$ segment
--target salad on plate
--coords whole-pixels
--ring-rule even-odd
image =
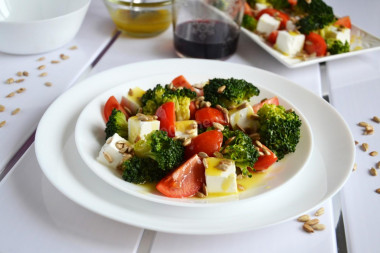
[[[158,84],[153,88],[145,90],[138,87],[132,88],[119,100],[112,96],[104,103],[103,117],[106,123],[106,139],[96,160],[112,169],[118,170],[125,181],[135,184],[153,184],[162,195],[172,198],[203,197],[211,196],[215,197],[238,194],[252,186],[255,178],[290,153],[295,152],[300,136],[301,120],[293,109],[286,109],[281,106],[277,97],[267,98],[256,102],[254,98],[261,93],[255,85],[242,79],[228,78],[214,78],[200,84],[190,84],[183,75],[173,78],[172,83],[164,85]]]
[[[361,49],[360,47],[351,47],[351,22],[349,16],[338,18],[334,14],[333,9],[321,0],[247,0],[246,2],[242,26],[260,36],[273,48],[283,54],[291,58],[298,58],[302,60],[313,58],[339,54]]]

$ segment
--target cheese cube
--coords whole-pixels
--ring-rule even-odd
[[[118,143],[126,143],[126,145],[131,145],[128,141],[121,137],[116,133],[115,134],[107,139],[105,144],[102,147],[97,158],[98,161],[103,164],[111,168],[116,169],[118,165],[122,162],[123,158],[123,154],[119,152]]]
[[[350,45],[350,29],[348,28],[342,27],[330,26],[326,32],[326,38],[332,38],[340,41],[344,44],[346,42],[348,42]]]
[[[145,136],[150,133],[156,130],[160,130],[160,121],[156,120],[144,121],[139,120],[138,116],[133,116],[128,119],[128,138],[129,142],[134,143],[138,140],[143,139],[145,139]]]
[[[255,10],[259,11],[258,12],[264,9],[270,8],[269,7],[269,6],[265,4],[261,3],[256,3],[255,6]]]
[[[198,134],[198,126],[196,121],[194,120],[186,120],[184,121],[176,121],[175,124],[175,136],[181,138],[193,138],[197,136]]]
[[[138,87],[134,87],[136,88],[130,89],[127,94],[127,95],[122,97],[121,104],[124,108],[128,108],[128,109],[132,115],[136,114],[136,113],[141,106],[142,106],[141,102],[141,98],[145,93],[146,92]]]
[[[279,31],[276,42],[274,47],[286,55],[293,56],[295,55],[302,50],[304,43],[305,39],[305,35],[293,32],[283,31]]]
[[[257,32],[261,33],[267,36],[273,31],[278,29],[280,25],[280,21],[269,15],[265,13],[259,18],[256,30],[257,30]]]
[[[236,170],[235,164],[233,160],[224,159],[222,158],[209,157],[204,159],[207,165],[205,171],[206,182],[207,188],[208,193],[226,194],[230,194],[237,193]]]
[[[256,130],[257,126],[257,122],[255,121],[253,116],[254,114],[253,108],[248,103],[247,106],[241,109],[237,110],[233,110],[229,112],[230,118],[230,123],[233,129],[239,129],[241,128],[248,132]]]

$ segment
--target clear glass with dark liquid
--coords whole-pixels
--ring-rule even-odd
[[[240,25],[243,14],[243,10],[244,0],[173,0],[173,15],[174,47],[177,54],[181,57],[199,58],[208,59],[226,59],[236,52],[240,30]]]
[[[182,57],[186,57],[210,59],[225,59],[232,55],[236,50],[240,31],[238,27],[226,23],[222,21],[208,20],[196,20],[194,21],[188,21],[177,25],[174,34],[174,46],[177,53]]]

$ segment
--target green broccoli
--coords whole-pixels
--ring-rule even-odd
[[[280,161],[283,157],[287,154],[295,151],[296,145],[298,144],[300,137],[300,132],[301,122],[297,114],[293,111],[287,111],[283,106],[279,106],[271,104],[264,104],[262,108],[258,112],[260,127],[259,131],[260,137],[260,141],[273,152],[274,152]]]
[[[335,21],[335,16],[333,12],[333,9],[321,0],[314,0],[310,3],[306,3],[308,2],[304,0],[298,0],[296,7],[296,11],[305,15],[305,17],[300,19],[297,24],[300,28],[300,32],[305,34],[309,34],[310,32],[318,30],[323,28],[327,25]]]
[[[252,139],[248,135],[243,132],[239,130],[231,130],[226,127],[223,131],[223,145],[221,151],[224,157],[235,161],[236,166],[240,168],[243,175],[247,175],[250,177],[252,176],[247,167],[253,168],[254,163],[258,160],[259,154],[252,142]],[[225,144],[228,139],[232,138],[233,137],[235,138],[227,144],[229,145]]]
[[[176,117],[177,121],[184,120],[188,120],[190,117],[190,111],[189,106],[191,101],[196,97],[196,93],[187,88],[177,89],[171,89],[169,85],[167,85],[164,87],[158,84],[153,89],[149,89],[141,98],[143,113],[149,115],[154,115],[158,107],[167,102],[171,101],[175,103]]]
[[[350,46],[348,42],[347,41],[343,44],[341,41],[334,39],[327,39],[326,42],[328,48],[327,49],[328,51],[331,55],[344,53],[350,51]]]
[[[145,136],[145,139],[140,140],[134,144],[134,151],[136,156],[144,158],[148,157],[158,162],[158,167],[162,170],[167,171],[177,167],[183,162],[184,156],[184,147],[181,141],[170,138],[165,131],[160,130],[156,130]]]
[[[126,181],[137,184],[142,184],[146,183],[157,182],[165,176],[167,172],[158,168],[158,163],[154,160],[148,157],[144,158],[133,156],[131,159],[124,161],[120,167],[121,170],[123,171],[122,178]]]
[[[215,78],[210,80],[209,79],[209,83],[203,87],[205,100],[211,102],[212,106],[220,105],[224,107],[236,106],[244,102],[249,100],[252,96],[256,96],[260,94],[260,90],[252,84],[242,79],[237,79],[231,78],[229,79]],[[220,92],[220,87],[225,86],[224,90]]]
[[[288,0],[267,0],[267,2],[271,4],[273,7],[274,8],[280,10],[287,9],[291,7],[291,6]]]
[[[128,123],[126,118],[124,114],[119,110],[113,109],[111,115],[110,114],[107,124],[106,122],[106,127],[105,131],[106,135],[106,139],[107,139],[112,136],[116,133],[122,137],[126,139],[128,139]]]
[[[251,31],[255,31],[257,26],[257,20],[253,17],[249,15],[245,15],[243,16],[242,25],[243,27]]]

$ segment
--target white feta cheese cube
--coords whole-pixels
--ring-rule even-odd
[[[269,6],[265,4],[261,3],[256,3],[254,8],[256,9],[254,10],[260,11],[264,9],[270,8],[269,7]]]
[[[328,29],[327,33],[326,31],[326,38],[331,38],[336,39],[342,42],[343,43],[348,42],[350,45],[350,30],[349,28],[333,26],[331,26]]]
[[[257,30],[257,32],[264,34],[267,36],[273,31],[278,29],[280,25],[280,21],[269,15],[265,13],[259,18],[256,30]]]
[[[127,145],[131,145],[128,141],[121,137],[116,133],[111,137],[109,137],[106,141],[106,142],[102,147],[97,158],[98,161],[103,164],[111,168],[116,169],[118,165],[122,162],[123,158],[123,154],[119,152],[121,150],[117,147],[120,147],[120,144]]]
[[[197,136],[198,134],[198,126],[196,121],[194,120],[186,120],[184,121],[176,121],[175,124],[175,136],[181,138],[193,138]]]
[[[276,42],[274,46],[277,50],[281,51],[282,53],[286,55],[293,56],[295,55],[302,50],[304,43],[305,39],[305,35],[294,32],[283,31],[279,31]]]
[[[128,109],[132,115],[136,114],[136,113],[141,106],[142,106],[141,102],[141,98],[145,93],[146,92],[138,87],[136,87],[134,88],[129,90],[127,94],[127,95],[122,97],[121,104],[124,108],[128,108]]]
[[[155,130],[159,130],[160,128],[160,121],[156,120],[144,121],[139,120],[138,116],[133,116],[128,119],[128,138],[129,142],[134,143],[137,141],[135,140],[145,139],[145,136]]]
[[[218,194],[232,194],[237,193],[236,170],[235,164],[233,160],[231,160],[220,158],[210,157],[208,158],[204,158],[207,165],[205,171],[206,182],[207,188],[208,193],[213,194],[213,193]]]
[[[252,106],[251,107],[248,103],[244,108],[236,110],[237,109],[229,111],[230,119],[230,125],[231,125],[233,129],[237,129],[241,128],[249,132],[253,130],[256,130],[257,126],[256,122],[253,117],[254,113]]]

